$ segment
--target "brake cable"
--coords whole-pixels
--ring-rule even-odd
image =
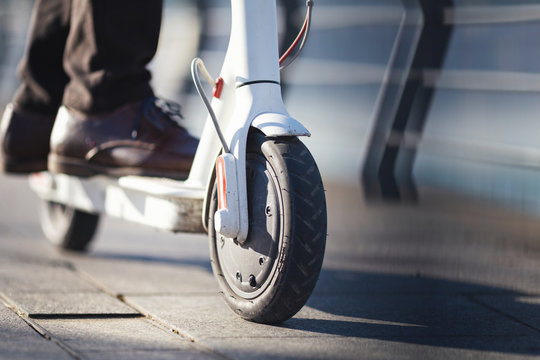
[[[203,102],[206,107],[212,121],[216,130],[217,134],[222,145],[225,153],[230,153],[230,150],[224,137],[219,125],[217,118],[208,98],[204,92],[202,85],[200,80],[199,71],[201,71],[203,76],[207,82],[215,88],[216,84],[206,68],[203,61],[199,58],[195,58],[192,62],[191,69],[192,75],[196,89]]]
[[[301,29],[300,29],[299,33],[291,45],[279,59],[280,70],[282,70],[289,66],[291,63],[295,61],[302,51],[304,47],[309,34],[310,28],[311,26],[312,8],[314,4],[313,0],[307,0],[306,3],[307,10],[305,19]],[[285,64],[285,61],[298,46],[298,49],[294,56]]]

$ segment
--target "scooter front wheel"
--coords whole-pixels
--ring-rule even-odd
[[[40,220],[42,229],[47,239],[56,246],[64,250],[77,251],[85,251],[93,238],[99,222],[99,215],[85,212],[66,205],[51,201],[43,200],[41,204],[40,215]]]
[[[313,158],[302,142],[295,137],[268,138],[254,129],[249,135],[246,154],[249,228],[248,238],[243,245],[214,231],[213,216],[217,208],[217,187],[215,185],[210,205],[209,234],[212,267],[226,301],[233,311],[247,320],[269,324],[283,322],[297,313],[304,305],[315,287],[321,268],[325,249],[327,224],[325,195],[319,171]]]

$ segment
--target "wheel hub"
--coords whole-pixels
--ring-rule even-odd
[[[262,155],[254,155],[247,158],[249,231],[245,244],[240,244],[233,239],[227,238],[217,233],[217,251],[219,261],[228,284],[235,293],[245,298],[254,298],[264,291],[271,282],[276,267],[281,227],[281,201],[278,189],[275,182],[276,177],[273,170]]]

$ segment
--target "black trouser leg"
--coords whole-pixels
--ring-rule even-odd
[[[130,102],[143,99],[153,94],[149,83],[151,76],[146,66],[155,54],[158,42],[162,11],[162,0],[73,0],[71,10],[71,28],[67,40],[64,58],[64,68],[70,79],[64,92],[63,103],[67,106],[85,113],[93,114],[110,111]]]
[[[27,111],[44,114],[55,114],[61,103],[85,113],[99,113],[113,110],[129,102],[140,100],[153,94],[149,83],[151,76],[146,66],[155,54],[161,24],[162,0],[37,0],[34,9],[26,53],[20,65],[20,74],[23,82],[13,100],[17,107]]]
[[[25,54],[19,65],[19,72],[22,82],[15,95],[13,101],[16,107],[29,112],[54,116],[61,102],[65,85],[69,81],[62,64],[65,44],[69,29],[69,13],[71,0],[37,0],[34,6]]]

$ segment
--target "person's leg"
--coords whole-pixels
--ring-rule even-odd
[[[34,7],[27,46],[24,56],[19,65],[19,73],[22,83],[16,92],[13,101],[15,108],[41,115],[55,115],[62,100],[64,89],[69,79],[63,68],[63,57],[65,45],[69,30],[70,0],[37,0]]]
[[[64,94],[63,104],[70,108],[86,114],[97,114],[112,111],[130,102],[141,100],[154,95],[149,84],[151,76],[146,66],[156,52],[161,23],[162,9],[162,0],[73,0],[71,12],[71,28],[67,40],[64,61],[64,67],[70,79]]]
[[[51,137],[51,149],[48,165],[50,171],[78,176],[88,176],[102,174],[117,176],[136,174],[140,175],[185,178],[190,168],[198,142],[174,120],[180,116],[174,113],[168,105],[154,97],[150,83],[150,73],[145,67],[156,51],[160,27],[162,7],[162,0],[73,0],[71,15],[71,29],[67,40],[63,66],[70,79],[64,92],[63,107],[59,113]]]
[[[47,157],[49,150],[49,138],[53,125],[56,113],[60,104],[68,78],[63,69],[62,63],[65,43],[69,30],[69,13],[71,0],[37,0],[34,5],[25,54],[19,65],[19,72],[22,82],[4,113],[0,126],[0,171],[11,173],[24,173],[47,170]]]

